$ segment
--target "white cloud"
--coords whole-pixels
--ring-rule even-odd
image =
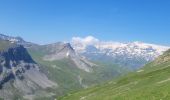
[[[95,45],[99,43],[100,41],[96,38],[92,36],[88,36],[84,38],[78,37],[73,37],[71,41],[72,46],[73,44],[74,49],[79,51],[83,52],[88,45]]]
[[[71,42],[75,44],[76,42],[76,44],[79,43],[86,45],[93,45],[99,42],[100,41],[96,38],[92,36],[88,36],[84,38],[78,37],[73,37]]]

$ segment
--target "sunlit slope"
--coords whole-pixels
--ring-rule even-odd
[[[107,83],[102,85],[93,87],[85,90],[80,91],[75,93],[71,93],[65,96],[66,97],[62,97],[58,100],[169,100],[170,98],[170,50],[166,52],[161,56],[157,58],[154,62],[147,64],[144,68],[137,71],[138,72],[131,73],[121,78]]]

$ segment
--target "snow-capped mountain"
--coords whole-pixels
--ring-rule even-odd
[[[164,54],[162,53],[170,48],[166,46],[157,45],[140,42],[123,43],[117,42],[108,41],[110,42],[102,41],[100,41],[97,39],[91,36],[89,36],[85,38],[76,37],[72,38],[72,40],[71,42],[75,50],[79,53],[91,60],[103,61],[108,62],[108,61],[110,62],[124,66],[128,66],[133,69],[139,68],[148,62],[152,61],[157,57],[162,54]]]
[[[19,43],[18,42],[22,43],[20,42],[25,42],[21,37],[17,37],[7,36],[3,34],[0,34],[0,39],[5,40],[7,40],[13,43],[15,42]]]
[[[20,37],[18,37],[8,36],[0,33],[0,39],[10,41],[12,43],[16,43],[20,45],[24,45],[24,47],[27,47],[25,48],[32,46],[36,44],[30,42],[26,42],[25,40]]]

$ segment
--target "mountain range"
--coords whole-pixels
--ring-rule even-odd
[[[135,70],[142,67],[143,66],[147,63],[152,61],[160,55],[170,48],[170,47],[166,46],[152,44],[140,42],[132,42],[126,43],[116,42],[108,41],[110,42],[105,41],[101,41],[96,38],[92,36],[88,36],[84,38],[77,37],[73,37],[70,43],[66,43],[62,42],[56,43],[57,44],[70,45],[70,49],[77,54],[81,55],[82,57],[92,61],[102,61],[108,63],[116,64],[120,66],[128,68],[130,70]],[[22,45],[27,48],[31,46],[37,46],[37,44],[24,41],[21,37],[12,37],[1,34],[0,33],[0,38],[6,40],[8,40],[12,42],[15,42]],[[53,44],[50,44],[50,45],[54,47],[55,49],[55,43]],[[65,55],[68,53],[64,52],[65,53],[60,55]]]
[[[64,43],[60,42],[51,44],[44,45],[40,45],[24,41],[22,38],[6,36],[1,34],[0,37],[1,40],[0,45],[0,50],[2,53],[1,60],[2,58],[1,66],[2,72],[0,73],[1,79],[1,87],[0,91],[1,95],[1,98],[10,100],[17,99],[15,100],[22,99],[36,100],[39,99],[53,99],[54,97],[64,95],[70,91],[74,91],[104,82],[122,74],[126,72],[126,70],[116,65],[112,64],[103,63],[97,62],[93,62],[88,60],[84,57],[76,52],[69,43]],[[6,64],[3,62],[9,62]],[[6,68],[10,68],[7,71]]]
[[[101,41],[91,36],[89,36],[85,38],[74,37],[71,42],[75,50],[75,51],[89,59],[95,61],[99,61],[108,62],[120,65],[121,66],[123,66],[131,70],[137,69],[140,68],[147,63],[152,61],[164,52],[170,48],[167,46],[163,46],[159,45],[151,44],[140,42],[135,42],[127,43],[115,42],[109,41],[111,42]]]
[[[159,56],[169,49],[169,47],[139,42],[126,43],[112,42],[104,42],[97,39],[91,36],[84,38],[74,37],[70,43],[60,42],[50,44],[42,45],[37,44],[25,41],[25,40],[19,37],[13,37],[0,34],[0,71],[0,98],[4,99],[15,100],[21,99],[36,100],[50,100],[68,93],[71,91],[76,91],[81,89],[90,87],[95,85],[104,83],[110,80],[126,74],[130,71],[135,71],[140,69],[144,65],[154,60]]]

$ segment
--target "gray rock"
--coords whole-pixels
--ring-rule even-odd
[[[6,100],[15,98],[16,96],[17,95],[22,97],[26,95],[35,95],[36,91],[45,91],[45,89],[50,88],[57,88],[57,83],[55,83],[49,80],[46,75],[42,72],[41,73],[40,67],[31,57],[27,51],[23,46],[19,45],[15,45],[6,50],[0,51],[0,97],[5,99]],[[16,91],[18,92],[13,92]]]

